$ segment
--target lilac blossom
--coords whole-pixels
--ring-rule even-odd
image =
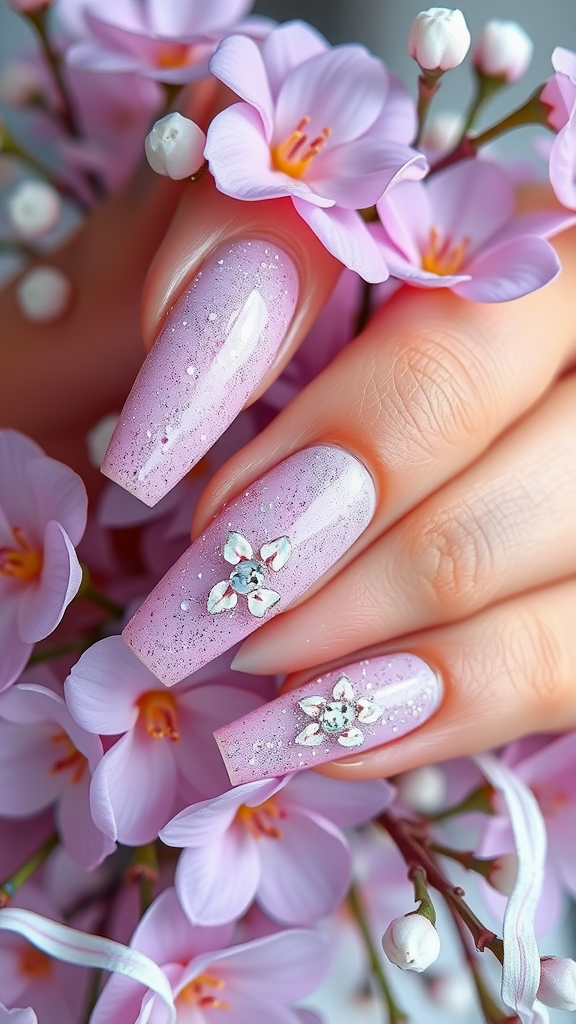
[[[177,0],[60,0],[58,11],[61,27],[70,35],[80,37],[66,50],[66,60],[74,66],[101,72],[134,72],[164,82],[181,84],[207,76],[209,58],[224,35],[238,26],[239,21],[251,7],[250,0],[189,0],[185,3]]]
[[[546,83],[540,95],[541,101],[549,107],[548,122],[558,132],[550,150],[549,171],[551,184],[560,202],[570,209],[576,209],[576,53],[562,47],[555,47],[552,56],[552,62],[555,72],[554,76]]]
[[[167,889],[157,898],[141,921],[132,939],[131,947],[161,967],[172,988],[177,1024],[206,1024],[214,1019],[212,1011],[227,1009],[226,1024],[244,1024],[248,1021],[264,1021],[268,1024],[296,1024],[304,1018],[290,1008],[290,1004],[308,995],[322,979],[328,969],[330,958],[327,943],[316,933],[300,930],[281,932],[228,948],[231,931],[229,927],[207,928],[191,926],[180,909],[173,889]],[[90,1024],[133,1024],[137,1020],[165,1021],[155,993],[143,994],[141,986],[116,975],[109,981],[99,998]]]
[[[357,209],[373,205],[392,184],[403,178],[420,178],[428,168],[424,157],[408,146],[414,127],[414,109],[403,87],[389,76],[385,66],[361,46],[347,45],[330,48],[321,36],[303,23],[292,22],[272,30],[260,48],[246,36],[234,35],[224,40],[209,64],[213,74],[232,89],[243,100],[218,114],[209,127],[205,154],[219,190],[233,197],[251,201],[289,196],[300,215],[333,255],[370,282],[381,282],[389,276],[386,265]]]
[[[67,852],[78,865],[86,870],[94,868],[116,847],[93,823],[90,811],[89,794],[90,780],[102,756],[102,745],[99,738],[88,733],[76,724],[60,695],[52,689],[33,683],[20,682],[0,696],[0,816],[11,819],[27,818],[54,804],[58,829]]]
[[[554,279],[562,267],[553,247],[545,240],[575,222],[568,214],[549,211],[514,217],[514,189],[509,177],[501,167],[487,160],[469,159],[454,164],[432,175],[424,182],[401,182],[376,204],[381,223],[372,227],[373,235],[393,276],[412,285],[425,288],[449,288],[463,298],[481,302],[508,301],[540,288]]]
[[[66,701],[74,720],[90,733],[119,737],[106,752],[94,774],[90,794],[93,819],[109,838],[131,845],[138,845],[152,841],[173,813],[191,800],[219,792],[229,784],[212,734],[215,729],[259,706],[263,701],[256,695],[229,685],[195,685],[195,677],[190,677],[168,691],[123,642],[119,635],[98,642],[85,652],[72,670],[65,684]]]
[[[384,809],[392,798],[392,788],[382,780],[353,783],[331,780],[311,772],[243,785],[216,798],[186,808],[161,831],[160,838],[168,845],[185,848],[178,863],[175,884],[183,909],[193,923],[215,925],[241,916],[255,898],[269,917],[285,924],[310,923],[332,911],[343,898],[350,883],[351,863],[349,847],[341,829],[363,823]],[[226,868],[231,863],[236,864],[233,873]]]
[[[66,608],[79,589],[82,573],[75,550],[85,530],[87,509],[86,491],[79,476],[63,464],[48,457],[34,441],[13,430],[0,430],[0,651],[0,691],[16,680],[27,661],[34,643],[48,636],[60,622]]]

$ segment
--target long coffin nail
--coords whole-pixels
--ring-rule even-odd
[[[169,312],[164,327],[137,376],[111,440],[102,465],[102,472],[150,506],[155,505],[200,459],[235,418],[271,366],[293,316],[299,288],[296,266],[281,248],[268,241],[254,239],[230,242],[217,249],[203,264],[193,280]]]
[[[360,661],[317,677],[307,684],[276,699],[269,704],[220,729],[214,734],[233,785],[279,776],[383,745],[412,731],[428,719],[439,707],[442,697],[442,683],[437,673],[418,656],[404,652]]]
[[[316,446],[297,452],[265,474],[220,513],[203,535],[186,551],[156,587],[123,631],[124,639],[144,663],[166,684],[170,686],[236,644],[306,591],[349,548],[370,522],[375,508],[375,488],[369,473],[354,456],[334,446]]]

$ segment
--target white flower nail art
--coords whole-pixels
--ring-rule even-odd
[[[384,707],[364,696],[356,699],[352,682],[343,674],[333,688],[331,702],[321,696],[309,696],[299,701],[298,705],[307,715],[318,720],[307,725],[296,737],[295,742],[305,746],[318,746],[324,742],[326,734],[338,737],[337,742],[344,747],[359,747],[364,741],[364,734],[356,723],[371,724],[377,721],[384,712]]]
[[[218,582],[210,591],[207,601],[207,608],[210,613],[215,614],[236,607],[239,595],[246,596],[249,612],[256,617],[263,617],[280,599],[280,594],[264,586],[267,570],[278,572],[286,564],[292,553],[291,542],[287,536],[283,536],[262,545],[258,559],[254,558],[251,543],[238,532],[230,531],[227,535],[223,550],[224,560],[237,567],[230,573],[229,579]]]

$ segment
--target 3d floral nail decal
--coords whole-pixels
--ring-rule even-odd
[[[364,742],[364,733],[354,722],[369,724],[376,722],[382,715],[384,711],[383,707],[366,697],[355,698],[353,685],[346,675],[342,675],[335,684],[332,693],[333,701],[328,701],[325,697],[312,695],[299,701],[298,706],[308,715],[318,720],[306,726],[297,736],[295,742],[305,746],[316,746],[324,742],[324,734],[333,735],[339,734],[337,742],[344,747],[358,747]]]
[[[238,601],[238,595],[246,595],[249,612],[256,617],[263,617],[280,599],[280,594],[264,586],[267,568],[277,572],[286,564],[292,552],[291,542],[286,535],[261,545],[259,559],[253,558],[253,550],[249,541],[238,532],[229,531],[223,549],[223,557],[229,563],[236,566],[227,580],[220,581],[210,591],[207,602],[207,608],[210,613],[215,614],[235,607]]]

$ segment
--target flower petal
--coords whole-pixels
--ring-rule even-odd
[[[362,697],[357,700],[357,704],[361,709],[358,715],[358,721],[359,721],[365,724],[371,724],[375,722],[381,717],[385,710],[377,703],[365,697]]]
[[[260,50],[254,41],[243,35],[232,35],[224,39],[210,61],[210,70],[214,76],[224,83],[243,100],[257,110],[262,119],[267,140],[271,139],[273,120],[273,102],[265,66]]]
[[[72,668],[64,687],[66,702],[74,719],[87,731],[102,735],[117,735],[135,726],[139,713],[137,701],[147,691],[158,689],[159,681],[133,653],[120,636],[111,636],[99,641],[82,654],[79,660]]]
[[[183,851],[178,862],[175,878],[175,888],[184,911],[192,923],[204,926],[214,926],[224,924],[240,917],[253,900],[260,877],[260,860],[256,840],[241,824],[235,823],[214,842],[203,847],[189,848]]]
[[[540,976],[540,956],[534,933],[534,916],[542,885],[546,852],[546,828],[536,798],[515,771],[489,753],[474,755],[473,759],[491,785],[501,792],[505,800],[513,833],[518,863],[517,877],[505,910],[503,926],[504,954],[501,995],[505,1004],[518,1014],[523,1024],[540,1024],[548,1019],[535,1005]]]
[[[239,596],[230,588],[228,579],[216,584],[211,590],[208,596],[207,603],[207,610],[212,614],[216,614],[235,607]]]
[[[325,740],[325,736],[317,723],[311,723],[304,728],[295,738],[295,742],[301,745],[308,746],[318,746]]]
[[[515,238],[493,248],[489,247],[478,255],[466,266],[466,270],[471,276],[471,280],[454,285],[452,290],[461,297],[480,302],[503,302],[518,298],[542,287],[554,279],[560,271],[561,265],[558,257],[551,244],[541,238],[527,236],[522,238]]]
[[[471,238],[471,251],[475,252],[482,243],[505,225],[513,215],[514,203],[514,189],[509,177],[501,167],[488,160],[471,158],[452,165],[434,174],[427,184],[432,212],[433,223],[444,237],[448,236],[457,244],[467,237]]]
[[[571,209],[576,209],[576,108],[572,113],[567,123],[558,133],[551,148],[549,168],[550,181],[556,195],[562,204]]]
[[[0,661],[0,692],[4,691],[19,677],[27,662],[32,649],[32,644],[27,643],[21,639],[18,628],[18,618],[20,602],[18,596],[8,595],[2,592],[2,587],[0,581],[0,650],[2,654]]]
[[[31,460],[28,469],[31,485],[44,523],[54,520],[60,523],[74,546],[79,543],[85,531],[87,516],[88,500],[86,490],[81,478],[67,466],[49,457],[43,457],[36,460]]]
[[[351,727],[339,735],[338,742],[341,746],[353,748],[362,745],[364,741],[364,735],[360,729],[356,727]]]
[[[228,946],[233,930],[227,925],[216,928],[196,928],[191,926],[181,907],[174,887],[163,890],[150,906],[137,926],[130,945],[158,963],[178,962],[185,963],[204,952]]]
[[[330,821],[342,828],[350,828],[362,825],[385,810],[394,798],[395,790],[389,783],[382,779],[357,781],[353,782],[330,778],[311,771],[304,771],[293,776],[282,791],[281,806],[296,805]]]
[[[30,476],[30,464],[39,459],[47,458],[39,445],[20,432],[3,428],[0,432],[0,505],[10,526],[21,526],[30,541],[41,541],[38,531],[40,525],[34,491]]]
[[[279,571],[288,561],[292,552],[292,546],[290,540],[287,536],[282,536],[270,542],[263,544],[260,550],[260,556],[265,563],[274,571]]]
[[[240,533],[229,530],[223,550],[223,555],[226,561],[234,565],[238,564],[243,559],[251,559],[253,554],[252,546]]]
[[[353,685],[346,675],[341,675],[334,686],[332,695],[334,700],[336,701],[345,700],[343,701],[353,702],[355,698]]]
[[[241,804],[246,802],[247,793],[258,792],[263,784],[259,783],[238,787],[218,797],[191,805],[174,816],[160,832],[160,839],[167,845],[177,847],[203,847],[216,841],[230,826]]]
[[[329,49],[329,44],[325,38],[310,25],[302,21],[296,20],[281,24],[269,33],[262,46],[262,54],[272,95],[276,97],[284,80],[293,69],[305,61]]]
[[[64,528],[57,522],[53,520],[46,525],[44,537],[44,560],[41,577],[38,585],[29,586],[21,599],[18,624],[21,637],[25,642],[34,643],[48,636],[56,627],[61,620],[67,607],[78,591],[82,578],[82,571],[74,548]]]
[[[158,994],[168,1008],[167,1024],[176,1024],[176,1014],[170,984],[162,971],[152,960],[135,950],[107,938],[85,933],[58,923],[33,912],[11,907],[0,910],[0,931],[15,932],[50,956],[68,963],[95,968],[99,968],[126,976]]]
[[[353,209],[358,209],[374,205],[386,192],[404,179],[415,180],[422,178],[428,169],[428,164],[423,154],[388,139],[376,139],[369,133],[362,138],[341,146],[328,148],[320,152],[311,165],[306,178],[319,194],[328,196],[340,206]]]
[[[252,615],[260,618],[264,616],[270,608],[280,601],[280,594],[272,590],[265,588],[260,588],[247,596],[248,608]]]
[[[83,871],[92,871],[109,855],[116,849],[116,844],[96,827],[90,812],[90,799],[89,792],[90,780],[87,775],[78,782],[68,785],[59,802],[56,812],[57,825],[65,848],[70,857]]]
[[[62,793],[68,779],[62,774],[51,771],[58,755],[56,745],[51,741],[57,729],[52,722],[45,722],[23,726],[0,719],[0,815],[10,818],[30,817],[50,805]]]
[[[292,200],[297,211],[328,250],[348,268],[355,271],[368,283],[380,283],[388,279],[389,273],[384,260],[364,221],[356,211],[335,207],[328,209],[322,209],[294,196]]]
[[[38,1020],[35,1013],[30,1007],[25,1009],[15,1009],[9,1010],[0,1002],[0,1024],[38,1024]]]
[[[319,696],[309,696],[299,701],[298,705],[305,713],[311,717],[318,717],[323,706],[327,703],[326,698]]]

